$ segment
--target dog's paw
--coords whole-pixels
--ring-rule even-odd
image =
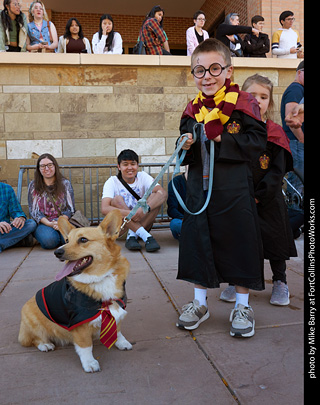
[[[51,351],[55,349],[55,345],[52,343],[42,343],[37,346],[37,347],[40,351],[45,352]]]
[[[84,364],[83,363],[83,368],[85,372],[90,373],[99,372],[100,370],[100,366],[98,361],[94,359],[93,360]]]
[[[131,350],[132,348],[132,346],[130,342],[126,340],[124,336],[123,336],[121,332],[118,332],[117,340],[115,344],[116,347],[120,350]]]

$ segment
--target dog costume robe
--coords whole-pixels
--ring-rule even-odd
[[[109,315],[109,322],[114,324],[114,328],[116,329],[116,324],[108,308],[109,303],[98,301],[75,289],[66,276],[60,280],[52,283],[46,287],[40,290],[36,294],[36,301],[38,306],[41,311],[49,320],[70,331],[75,328],[85,323],[92,321],[102,314],[103,315],[102,324],[104,321],[104,315]],[[125,306],[125,295],[123,299],[115,300],[124,310]],[[116,330],[115,331],[115,338],[112,340],[112,344],[108,343],[108,344],[101,340],[109,349],[116,340]]]

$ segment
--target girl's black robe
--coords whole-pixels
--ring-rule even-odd
[[[252,162],[257,160],[261,153],[266,148],[267,136],[265,125],[260,119],[259,107],[255,99],[247,93],[241,92],[237,104],[221,135],[221,142],[214,142],[215,150],[215,163],[213,181],[213,192],[207,209],[201,214],[196,216],[185,213],[179,245],[178,279],[182,279],[209,288],[218,288],[221,282],[231,283],[237,285],[256,290],[264,290],[263,259],[263,251],[256,205],[254,198],[254,190],[252,172]],[[203,189],[203,174],[200,135],[196,142],[192,145],[185,158],[183,163],[189,165],[187,186],[186,206],[193,212],[200,210],[205,201],[205,195]],[[191,107],[189,103],[181,119],[180,130],[181,134],[192,132],[193,127],[196,122],[192,115]]]
[[[297,253],[291,228],[287,209],[282,192],[282,184],[284,175],[293,169],[293,161],[287,136],[281,127],[268,119],[267,124],[268,140],[266,149],[260,156],[254,165],[253,170],[253,174],[255,186],[255,197],[259,202],[257,206],[260,226],[262,235],[264,255],[264,259],[279,260],[287,260],[291,257],[296,257]]]

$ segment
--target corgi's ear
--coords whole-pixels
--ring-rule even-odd
[[[59,230],[61,233],[64,239],[66,240],[68,235],[72,229],[75,229],[75,227],[70,223],[66,217],[62,216],[61,215],[58,219],[58,224]]]
[[[123,221],[122,216],[119,209],[115,209],[111,211],[110,211],[100,224],[100,228],[102,228],[103,232],[107,234],[107,237],[113,240],[115,240],[119,235],[120,228]]]

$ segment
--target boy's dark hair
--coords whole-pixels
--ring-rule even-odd
[[[263,17],[259,15],[256,15],[252,17],[251,21],[252,27],[254,23],[255,24],[256,24],[261,21],[264,21],[264,18]]]
[[[135,151],[128,149],[124,149],[126,150],[121,151],[117,158],[119,166],[121,162],[121,161],[128,160],[132,161],[136,161],[139,165],[139,158]]]
[[[199,10],[195,12],[193,16],[193,20],[196,20],[197,19],[200,14],[201,16],[201,14],[205,16],[205,13],[201,10]]]
[[[220,41],[215,38],[209,38],[199,44],[195,49],[191,57],[191,66],[195,66],[193,64],[196,57],[201,53],[216,52],[218,53],[224,58],[227,65],[231,65],[231,56],[230,49]]]
[[[284,21],[287,17],[292,16],[295,14],[291,11],[287,10],[288,11],[284,11],[280,14],[279,19],[279,21],[282,27],[282,25],[283,25],[281,21]]]

